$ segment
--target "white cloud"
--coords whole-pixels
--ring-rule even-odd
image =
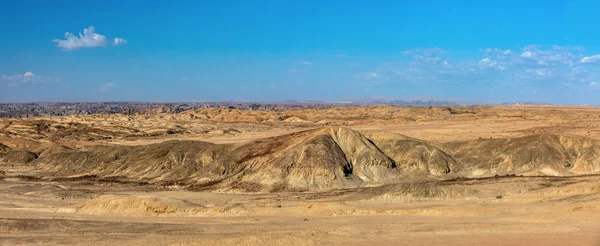
[[[181,80],[185,81],[189,79],[187,77],[183,77],[182,76]]]
[[[313,65],[313,63],[308,61],[301,61],[300,64],[307,65]]]
[[[584,57],[579,61],[582,63],[593,63],[599,60],[600,60],[600,55],[594,55],[592,56],[588,56]]]
[[[525,70],[526,72],[539,77],[543,77],[552,76],[553,74],[553,72],[549,69],[539,68],[541,69],[529,69]]]
[[[496,63],[492,61],[488,58],[485,58],[481,60],[477,63],[481,66],[486,66],[495,65]]]
[[[513,55],[513,52],[509,49],[508,49],[488,48],[483,51],[486,58],[487,57],[491,57],[495,56],[498,60],[504,60],[508,58]]]
[[[107,82],[109,83],[103,84],[100,88],[100,92],[109,92],[112,88],[116,87],[116,84],[111,82]]]
[[[559,46],[555,45],[550,49],[543,49],[539,46],[531,45],[523,48],[523,51],[520,56],[522,59],[517,62],[524,63],[536,62],[539,65],[552,65],[561,64],[570,66],[574,66],[581,55],[577,53],[585,49],[581,47]]]
[[[590,81],[589,84],[590,87],[596,88],[600,88],[600,82],[592,81]]]
[[[562,85],[576,88],[600,86],[594,83],[600,83],[600,69],[585,69],[577,64],[584,58],[584,47],[557,46],[545,47],[541,46],[526,46],[516,51],[498,48],[488,48],[480,51],[483,57],[476,58],[450,59],[446,55],[432,56],[423,55],[423,49],[419,48],[405,51],[404,55],[412,54],[412,60],[404,62],[382,63],[372,69],[370,73],[358,73],[355,78],[365,81],[374,82],[384,81],[388,83],[399,83],[417,85],[433,84],[438,85],[446,84],[450,86],[465,86],[470,83],[485,83],[494,88],[509,88],[530,89],[545,85]],[[595,56],[585,56],[587,61]],[[600,55],[594,58],[600,62]]]
[[[521,56],[521,57],[525,58],[529,58],[533,57],[533,53],[529,51],[526,51],[522,53]]]
[[[490,58],[482,58],[478,63],[478,65],[480,69],[493,68],[499,70],[505,70],[507,69],[507,65],[505,62],[501,62],[489,59]]]
[[[127,42],[127,40],[120,38],[118,38],[118,37],[114,39],[113,44],[115,45],[126,44]]]
[[[83,34],[80,32],[78,37],[69,32],[65,33],[65,40],[57,39],[53,40],[53,42],[57,43],[57,46],[64,50],[70,51],[71,50],[75,50],[80,48],[101,47],[106,46],[109,42],[105,36],[97,33],[95,33],[95,28],[92,26],[84,29]],[[127,41],[121,38],[115,38],[113,44],[118,45],[127,43]]]
[[[12,87],[15,87],[21,84],[43,84],[53,82],[57,82],[60,80],[59,78],[43,76],[37,75],[32,72],[28,71],[23,74],[9,75],[1,75],[0,78],[0,82],[4,84],[4,83]]]

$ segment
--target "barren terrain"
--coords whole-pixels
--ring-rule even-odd
[[[101,114],[0,119],[0,245],[365,245],[600,245],[600,109],[591,107],[532,106],[512,106],[434,107],[355,106],[351,107],[253,109],[203,108],[179,112],[154,111],[142,114]]]

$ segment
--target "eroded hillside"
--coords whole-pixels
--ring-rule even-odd
[[[422,178],[473,178],[510,175],[541,176],[562,176],[596,174],[600,173],[600,142],[591,138],[568,135],[540,134],[516,138],[471,140],[446,143],[430,142],[396,134],[377,131],[358,131],[343,127],[325,127],[236,144],[216,144],[202,141],[176,140],[138,146],[96,145],[78,147],[50,144],[21,148],[4,147],[0,155],[0,162],[30,165],[55,177],[87,176],[141,181],[150,183],[177,184],[191,189],[198,188],[216,190],[269,191],[293,189],[300,190],[319,190],[358,187],[410,179],[415,180]]]

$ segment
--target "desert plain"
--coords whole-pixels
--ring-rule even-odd
[[[600,245],[600,108],[583,107],[512,105],[508,106],[431,107],[355,106],[244,110],[228,107],[194,109],[182,112],[153,112],[141,114],[98,114],[0,119],[0,245]]]

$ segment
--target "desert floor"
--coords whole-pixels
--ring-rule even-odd
[[[30,165],[3,162],[0,167],[0,245],[568,245],[600,245],[600,174],[569,176],[507,176],[472,178],[406,180],[362,187],[321,191],[242,192],[196,191],[149,183],[106,179],[95,177],[54,177]],[[342,126],[357,130],[376,130],[403,134],[411,137],[438,142],[462,141],[483,138],[506,138],[538,133],[571,134],[600,140],[600,109],[588,107],[507,106],[454,108],[368,107],[292,110],[280,112],[241,112],[229,109],[208,109],[174,115],[169,114],[132,116],[112,115],[96,115],[18,119],[0,119],[1,139],[6,147],[56,143],[72,146],[111,145],[141,145],[172,140],[199,140],[216,143],[237,143],[325,126]],[[68,128],[53,129],[40,128],[40,122],[51,125],[60,124]]]

